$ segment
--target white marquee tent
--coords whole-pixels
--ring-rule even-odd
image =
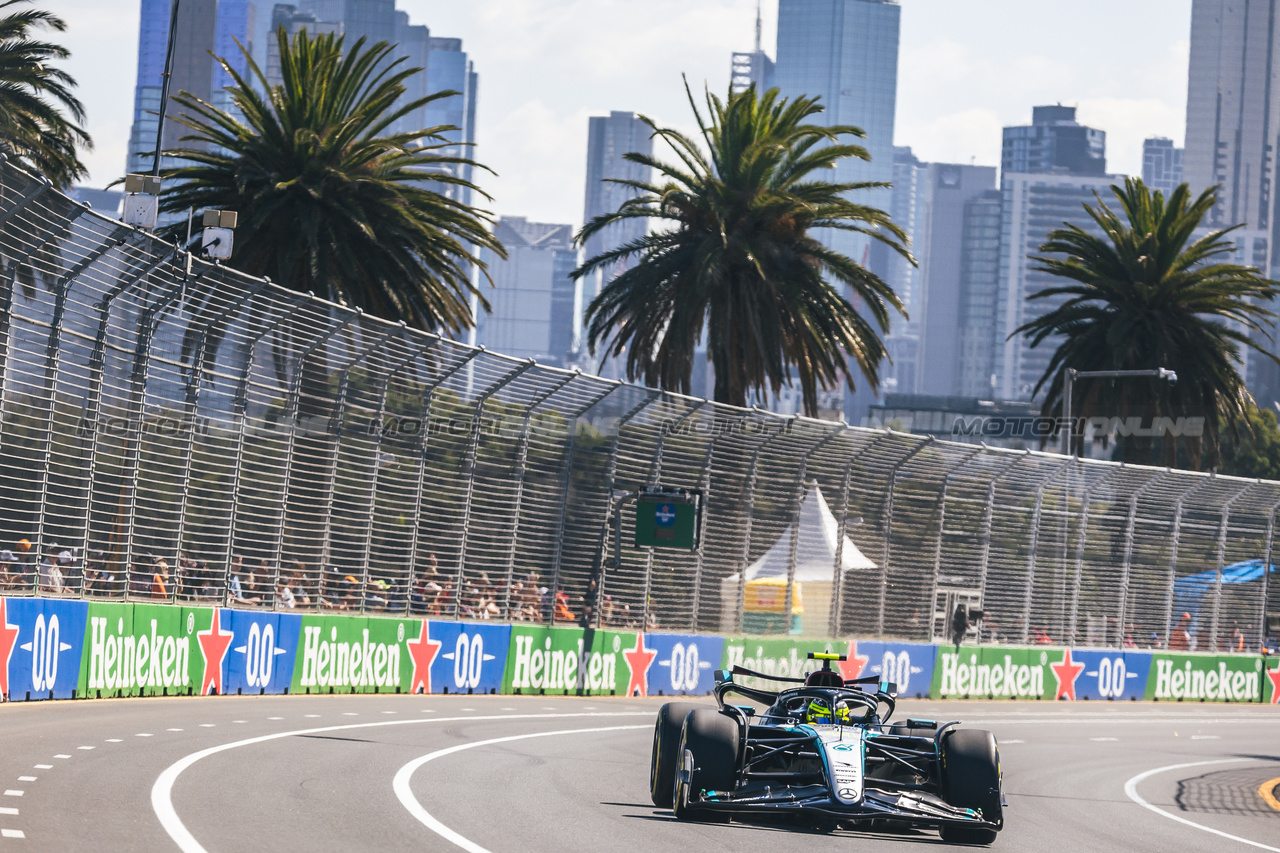
[[[801,625],[801,633],[826,636],[828,629],[839,529],[839,525],[815,480],[811,482],[800,508],[797,521],[788,527],[767,552],[747,568],[746,577],[749,586],[754,582],[785,581],[788,576],[793,535],[797,536],[794,581],[801,584],[804,615]],[[722,631],[736,630],[741,575],[736,573],[721,581]],[[877,565],[863,554],[846,534],[841,555],[842,572],[877,569]]]

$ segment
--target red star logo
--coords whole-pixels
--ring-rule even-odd
[[[1267,676],[1272,684],[1272,691],[1271,704],[1280,704],[1280,662],[1278,662],[1276,669],[1266,671]],[[0,638],[0,654],[3,654],[3,640]],[[1,625],[4,617],[0,616],[0,623]]]
[[[233,637],[233,631],[222,632],[220,628],[220,609],[214,607],[210,630],[197,632],[197,636],[204,661],[204,669],[202,678],[201,695],[209,695],[215,691],[219,695],[223,695],[222,669],[224,660]]]
[[[628,697],[635,696],[637,689],[642,697],[647,696],[648,676],[649,669],[657,654],[656,650],[650,650],[645,647],[643,641],[643,633],[637,632],[635,648],[621,652],[630,671],[630,678],[626,694]]]
[[[412,679],[410,685],[410,694],[417,693],[420,686],[424,693],[432,693],[430,669],[433,661],[442,646],[440,641],[432,640],[429,635],[428,620],[421,620],[420,635],[415,639],[407,639],[406,643],[413,665]]]
[[[869,656],[858,656],[856,641],[850,640],[846,656],[847,660],[838,662],[842,676],[846,681],[858,678],[869,661]]]
[[[9,665],[19,632],[18,626],[7,624],[7,606],[4,598],[0,598],[0,699],[8,700],[10,694],[9,679]]]
[[[1066,649],[1061,663],[1050,663],[1050,668],[1057,682],[1055,700],[1065,698],[1071,701],[1076,701],[1075,681],[1085,668],[1084,664],[1074,662],[1071,657],[1071,649]]]

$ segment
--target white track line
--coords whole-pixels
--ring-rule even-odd
[[[393,780],[393,789],[401,803],[411,815],[429,829],[468,853],[491,853],[487,849],[473,842],[446,826],[425,810],[413,795],[410,783],[412,775],[423,765],[433,760],[464,750],[490,745],[541,737],[651,728],[646,724],[540,732],[503,737],[462,744],[436,751],[413,760],[400,768]]]
[[[153,786],[151,794],[152,807],[162,826],[183,853],[207,853],[206,849],[196,840],[178,816],[172,802],[172,789],[179,775],[191,766],[208,756],[236,748],[284,738],[328,732],[379,727],[452,722],[473,722],[493,720],[653,716],[651,711],[635,712],[609,712],[476,716],[417,719],[403,719],[320,727],[274,733],[215,746],[187,755],[162,772]]]
[[[1125,783],[1124,789],[1127,796],[1137,804],[1159,815],[1197,829],[1231,840],[1260,849],[1280,853],[1280,848],[1232,835],[1222,831],[1193,822],[1187,819],[1165,811],[1149,803],[1137,793],[1137,785],[1151,776],[1174,770],[1226,763],[1240,763],[1251,759],[1223,759],[1177,764],[1152,769],[1134,776]]]

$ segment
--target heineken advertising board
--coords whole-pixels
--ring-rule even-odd
[[[900,695],[939,698],[995,698],[1056,701],[1140,699],[1191,702],[1280,702],[1280,660],[1274,657],[1041,648],[941,646],[887,642],[624,632],[563,627],[434,621],[425,619],[282,613],[221,608],[0,597],[0,699],[16,701],[53,698],[261,693],[487,692],[598,695],[706,695],[712,691],[714,669],[738,666],[782,678],[801,678],[821,665],[806,658],[809,652],[837,652],[847,659],[835,664],[845,679],[873,674],[896,684]]]

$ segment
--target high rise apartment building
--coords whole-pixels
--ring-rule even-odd
[[[758,1],[756,13],[754,50],[750,52],[736,52],[732,54],[730,86],[733,92],[742,92],[754,85],[758,94],[762,94],[775,85],[775,62],[764,52],[762,44],[762,30],[761,9]]]
[[[1063,172],[1079,175],[1105,175],[1105,132],[1079,124],[1075,119],[1076,108],[1059,105],[1034,106],[1032,125],[1006,127],[1003,131],[1001,162],[1001,173],[1032,173]]]
[[[869,150],[870,162],[851,158],[842,161],[827,179],[839,182],[890,182],[893,175],[893,142],[896,98],[900,13],[900,4],[891,0],[779,0],[775,81],[783,96],[819,96],[825,111],[811,120],[828,125],[852,125],[862,128],[868,136],[856,142]],[[859,262],[866,262],[869,239],[861,235],[839,232],[823,236],[830,246]],[[869,190],[856,193],[856,201],[884,209],[890,207],[890,190]]]
[[[1006,400],[1043,399],[1043,391],[1033,395],[1035,386],[1047,368],[1059,341],[1050,337],[1033,350],[1026,335],[1010,336],[1023,324],[1058,307],[1066,297],[1030,300],[1033,293],[1062,284],[1060,278],[1036,269],[1037,264],[1029,257],[1037,255],[1049,232],[1069,221],[1100,237],[1104,236],[1098,226],[1084,214],[1082,204],[1096,204],[1095,195],[1109,195],[1109,185],[1123,180],[1116,176],[1098,176],[1055,173],[1031,174],[1012,173],[1001,175],[1002,206],[998,288],[995,310],[996,322],[994,371],[998,378],[996,398]],[[969,310],[985,312],[985,308],[970,302]]]
[[[1175,147],[1171,139],[1161,137],[1144,139],[1143,153],[1142,179],[1147,186],[1155,190],[1159,190],[1167,196],[1183,182],[1184,168],[1183,163],[1184,149]]]
[[[495,285],[485,291],[493,312],[478,315],[476,341],[494,351],[521,358],[533,358],[542,363],[560,366],[575,347],[580,307],[580,286],[570,277],[578,262],[578,252],[572,241],[572,225],[533,223],[522,217],[501,217],[495,225],[495,236],[507,249],[508,257],[504,260],[485,248],[481,254]]]
[[[996,353],[1001,343],[997,335],[1003,327],[998,309],[999,272],[1001,252],[1002,192],[993,188],[968,200],[964,205],[959,272],[960,276],[960,295],[958,315],[960,336],[960,349],[958,363],[958,395],[989,400],[997,397]]]
[[[652,155],[653,145],[650,128],[632,112],[613,111],[607,116],[589,117],[584,214],[584,224],[598,216],[618,210],[622,204],[636,196],[635,189],[612,182],[617,180],[648,181],[652,176],[649,168],[625,159],[627,153]],[[634,219],[612,224],[586,241],[584,258],[592,258],[642,238],[646,232],[646,220]],[[589,282],[583,298],[589,302],[598,292],[599,288],[627,267],[620,263],[603,273],[598,282]]]
[[[1193,194],[1218,185],[1217,201],[1204,224],[1215,229],[1244,224],[1232,235],[1237,247],[1236,262],[1256,266],[1271,279],[1280,274],[1280,254],[1275,248],[1280,231],[1275,214],[1277,195],[1276,145],[1280,144],[1280,42],[1280,0],[1193,0],[1184,162],[1184,176]],[[1280,400],[1280,376],[1274,366],[1244,350],[1246,384],[1261,406]],[[1263,346],[1276,352],[1277,343],[1263,340]]]

